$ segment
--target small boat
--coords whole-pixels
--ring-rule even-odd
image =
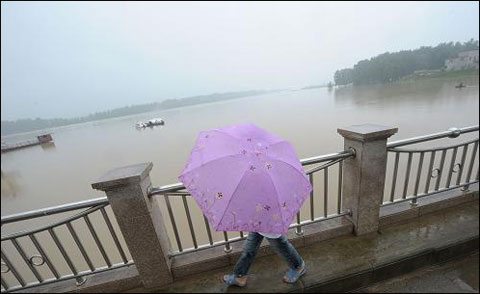
[[[146,126],[146,124],[142,122],[137,122],[135,125],[136,128],[141,128]]]
[[[146,122],[138,122],[134,125],[138,128],[142,128],[151,127],[159,125],[164,125],[165,123],[163,119],[158,118],[156,119],[152,119]]]
[[[461,82],[461,83],[455,86],[455,88],[461,88],[466,87],[465,83],[464,85],[463,82]]]

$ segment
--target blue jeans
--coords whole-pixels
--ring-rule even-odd
[[[237,262],[234,268],[233,272],[237,277],[241,277],[247,275],[250,267],[256,255],[258,249],[264,237],[260,234],[255,232],[249,232],[249,233],[240,258]],[[273,250],[288,263],[289,267],[293,269],[297,269],[303,264],[303,260],[295,249],[290,243],[285,235],[282,235],[281,237],[274,239],[267,238]]]

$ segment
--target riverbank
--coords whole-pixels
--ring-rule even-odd
[[[155,102],[147,104],[143,104],[133,105],[95,113],[86,116],[75,118],[63,118],[43,119],[39,118],[33,119],[21,119],[13,121],[1,121],[1,131],[2,137],[10,135],[19,134],[43,130],[48,130],[53,128],[67,126],[89,122],[94,122],[109,119],[123,117],[157,111],[180,108],[195,105],[218,102],[255,96],[282,91],[280,90],[254,90],[250,91],[218,93],[207,95],[196,96],[179,99],[168,99],[161,102]]]
[[[454,80],[465,78],[472,78],[477,77],[478,80],[479,70],[473,70],[451,71],[443,71],[433,70],[431,71],[423,71],[406,76],[400,79],[398,82],[419,82],[434,79],[456,79]]]
[[[336,89],[355,87],[376,86],[386,86],[392,84],[403,84],[418,83],[435,81],[442,82],[464,82],[464,84],[468,80],[469,84],[478,85],[478,80],[480,75],[479,70],[446,71],[438,70],[425,70],[412,74],[403,77],[398,80],[388,83],[376,83],[364,85],[364,84],[355,85],[351,83],[347,85],[336,85],[335,88]]]

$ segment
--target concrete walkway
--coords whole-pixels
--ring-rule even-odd
[[[410,273],[391,279],[381,282],[358,291],[355,293],[448,293],[479,293],[479,254],[477,253],[452,261],[440,265],[436,265],[420,269]]]
[[[257,258],[251,269],[247,286],[243,288],[231,287],[227,289],[220,279],[223,274],[232,270],[231,266],[207,272],[176,281],[166,287],[153,291],[158,293],[173,292],[316,292],[343,292],[363,288],[372,284],[414,271],[419,268],[442,262],[478,250],[479,222],[479,205],[477,200],[445,210],[430,214],[383,229],[376,233],[366,236],[346,236],[320,242],[298,250],[305,260],[308,273],[294,285],[284,284],[280,279],[287,268],[285,263],[274,255]],[[130,293],[146,291],[140,288],[129,292]]]

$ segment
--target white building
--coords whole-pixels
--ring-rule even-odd
[[[479,50],[474,50],[470,51],[460,52],[456,58],[448,59],[445,62],[445,67],[447,71],[452,71],[450,70],[457,71],[455,70],[474,69],[479,69]]]

